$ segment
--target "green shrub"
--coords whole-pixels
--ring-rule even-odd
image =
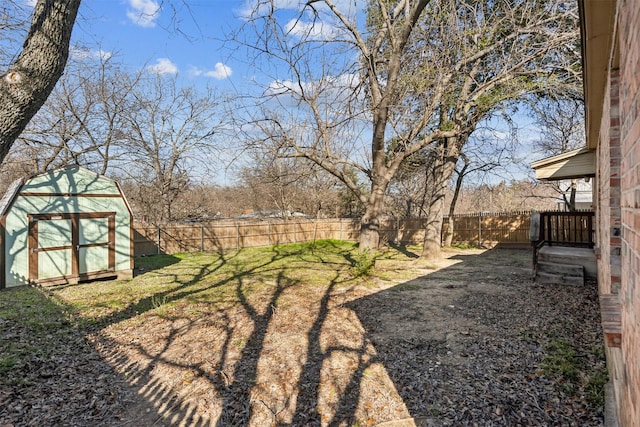
[[[351,271],[354,277],[358,277],[367,276],[371,275],[374,271],[375,267],[375,262],[376,258],[370,251],[366,250],[359,253],[353,258]]]

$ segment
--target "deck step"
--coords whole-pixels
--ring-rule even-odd
[[[580,277],[584,277],[584,267],[580,265],[570,264],[564,264],[548,262],[538,262],[538,271],[546,273],[564,275]]]
[[[584,285],[585,280],[584,267],[579,265],[542,262],[537,263],[536,277],[535,279],[536,283],[551,284]]]
[[[543,263],[552,263],[583,266],[585,277],[595,279],[597,278],[597,264],[595,254],[592,249],[584,248],[565,247],[555,246],[545,246],[540,249],[538,255],[538,262]]]

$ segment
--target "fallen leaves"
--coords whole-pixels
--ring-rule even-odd
[[[0,426],[84,425],[154,425],[186,424],[197,419],[201,425],[305,425],[368,426],[413,417],[418,425],[551,425],[602,426],[602,406],[587,399],[586,379],[604,364],[599,348],[602,344],[595,284],[577,287],[531,285],[528,251],[458,253],[463,261],[400,284],[396,290],[388,282],[378,287],[326,288],[288,287],[274,304],[266,297],[252,316],[240,305],[203,305],[196,313],[189,304],[177,305],[160,317],[149,312],[98,331],[84,330],[82,324],[61,307],[35,289],[24,289],[34,301],[21,302],[17,290],[1,294],[0,310],[0,348]],[[566,379],[547,369],[543,362],[553,349],[565,349],[552,340],[570,345],[577,374]],[[30,316],[31,321],[19,322],[17,316]],[[86,339],[90,331],[97,339]],[[21,312],[10,307],[19,304]]]

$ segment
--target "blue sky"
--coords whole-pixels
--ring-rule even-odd
[[[243,17],[254,7],[258,0],[83,0],[73,34],[73,42],[81,45],[88,50],[74,52],[78,55],[114,55],[117,60],[133,71],[144,68],[152,72],[178,74],[190,84],[198,85],[204,83],[223,89],[231,89],[255,78],[255,71],[249,66],[242,52],[232,50],[233,44],[224,41],[244,23]],[[306,1],[296,0],[274,0],[280,16],[294,35],[298,31],[307,31],[310,27],[316,32],[330,34],[335,29],[327,19],[312,27],[304,19],[295,20]],[[353,12],[358,7],[362,7],[365,3],[352,0],[334,0],[335,4],[344,10]],[[36,0],[24,0],[31,3]]]
[[[228,0],[171,1],[141,0],[83,0],[73,35],[74,42],[85,47],[87,51],[74,54],[115,55],[117,61],[134,70],[145,68],[152,72],[176,74],[193,81],[194,84],[205,81],[213,85],[227,86],[228,81],[246,78],[247,71],[241,62],[231,57],[229,50],[223,48],[226,35],[243,23],[240,18],[243,8],[243,2]]]
[[[232,44],[225,43],[227,36],[242,25],[244,13],[259,0],[83,0],[73,34],[73,45],[84,47],[72,49],[72,55],[112,56],[132,72],[142,69],[161,74],[178,74],[186,84],[198,86],[205,84],[225,92],[234,91],[259,78],[242,51],[232,51]],[[306,1],[296,0],[274,0],[284,20],[298,16],[297,12]],[[351,0],[333,0],[341,10],[359,13],[354,8],[354,4],[362,8],[366,2]],[[296,29],[309,31],[304,15],[302,21],[290,21],[286,24],[295,36]],[[312,30],[331,35],[333,30],[330,20],[324,20]],[[525,131],[522,137],[529,140],[532,136]],[[529,158],[532,153],[525,150],[522,155]],[[28,5],[36,0],[24,0]],[[261,82],[270,86],[273,81]]]

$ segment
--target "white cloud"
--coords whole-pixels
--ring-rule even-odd
[[[165,74],[178,74],[178,68],[172,61],[167,58],[159,58],[155,65],[148,66],[147,68],[150,72],[155,73],[160,75]]]
[[[161,8],[158,2],[154,0],[129,0],[129,4],[130,8],[127,12],[127,16],[133,23],[142,27],[154,27],[159,16]]]
[[[291,92],[295,93],[299,93],[298,89],[291,80],[275,80],[270,83],[266,89],[264,94],[268,96],[275,95],[281,95],[286,94]]]
[[[204,73],[205,76],[214,78],[218,80],[226,79],[226,78],[230,77],[232,73],[232,69],[228,66],[218,61],[215,65],[213,70],[208,71]]]
[[[338,76],[327,76],[319,80],[308,82],[294,82],[290,80],[275,80],[271,82],[264,92],[264,96],[287,96],[300,97],[304,93],[306,97],[313,97],[320,93],[325,94],[324,98],[339,101],[346,99],[359,85],[360,76],[355,74],[345,74]]]
[[[26,7],[27,6],[33,8],[34,8],[37,2],[37,0],[25,0]]]
[[[261,16],[267,13],[271,7],[269,2],[265,2],[257,0],[247,0],[238,12],[239,17],[244,20],[248,20],[253,16]],[[277,10],[300,10],[305,3],[299,0],[273,0],[273,8]]]
[[[301,39],[324,40],[336,38],[340,33],[338,28],[328,23],[320,21],[321,22],[305,22],[298,19],[292,19],[286,24],[285,29],[287,33]]]
[[[206,71],[195,67],[190,67],[189,74],[194,77],[202,76],[214,78],[218,80],[222,80],[227,78],[232,75],[232,69],[225,64],[219,62],[215,64],[215,65],[213,70]]]
[[[277,19],[287,20],[284,29],[287,35],[297,39],[318,40],[333,40],[346,32],[343,25],[331,9],[323,1],[309,2],[298,0],[273,0],[269,2],[254,0],[246,0],[238,13],[240,19],[247,21],[253,18],[263,17],[270,13],[273,6]],[[358,2],[354,0],[334,0],[334,4],[339,11],[349,19],[355,19],[364,2]]]
[[[99,59],[103,61],[107,61],[113,56],[112,52],[101,50],[103,49],[93,50],[75,47],[70,47],[70,54],[73,58],[84,59]]]
[[[111,52],[100,50],[98,50],[94,52],[95,55],[101,59],[106,61],[107,60],[111,58],[113,54]]]
[[[299,0],[275,0],[268,2],[257,0],[246,0],[241,8],[237,11],[239,18],[246,21],[253,17],[263,16],[268,13],[272,6],[274,10],[279,11],[301,12],[305,11],[310,16],[314,16],[316,12],[322,15],[333,15],[324,2],[315,2],[309,7],[310,2]],[[334,5],[345,15],[350,17],[355,16],[358,11],[363,11],[365,2],[354,0],[334,0]]]
[[[200,69],[194,66],[191,66],[188,71],[189,75],[193,77],[197,77],[203,74],[203,71]]]

